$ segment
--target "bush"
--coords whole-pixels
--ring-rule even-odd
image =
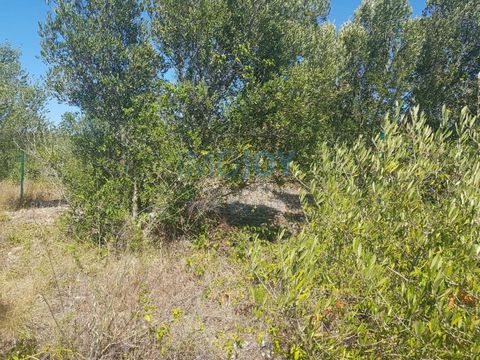
[[[480,136],[479,122],[464,110],[458,124],[451,124],[448,111],[444,111],[442,126],[434,132],[426,123],[426,119],[415,110],[409,119],[398,116],[395,121],[385,121],[384,136],[375,137],[372,147],[365,139],[359,139],[354,146],[320,147],[317,160],[308,174],[296,174],[307,190],[302,198],[309,222],[301,234],[287,242],[280,242],[267,252],[258,243],[250,253],[251,268],[258,285],[255,289],[260,307],[272,321],[271,333],[275,335],[278,349],[294,358],[478,358],[480,353],[479,330],[479,301],[480,283],[478,269],[480,261],[480,159],[478,155]]]
[[[91,120],[71,115],[67,116],[56,134],[56,140],[45,158],[65,189],[65,196],[71,211],[71,222],[75,235],[101,244],[110,243],[122,247],[127,246],[132,238],[147,237],[170,236],[189,230],[192,225],[188,222],[197,220],[184,215],[191,201],[197,197],[200,179],[194,178],[182,179],[178,170],[178,160],[185,151],[185,146],[169,125],[165,124],[158,110],[156,99],[150,99],[144,103],[140,112],[124,125],[125,141],[120,141],[112,135],[107,136],[96,128],[92,129]]]

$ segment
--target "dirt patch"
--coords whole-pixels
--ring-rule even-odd
[[[15,211],[5,212],[6,217],[8,218],[11,225],[16,225],[33,224],[45,226],[49,226],[54,225],[56,219],[64,213],[68,208],[65,204],[60,206],[22,209]]]
[[[266,226],[270,228],[283,228],[293,233],[297,232],[301,224],[304,220],[304,213],[299,198],[299,189],[293,186],[279,186],[272,184],[254,184],[234,194],[229,195],[224,203],[219,208],[220,216],[230,225],[239,227],[248,226]]]

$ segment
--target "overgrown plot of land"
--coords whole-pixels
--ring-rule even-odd
[[[66,238],[56,221],[65,208],[42,208],[3,213],[0,222],[1,235],[0,268],[0,351],[2,357],[12,358],[30,355],[42,358],[49,356],[64,358],[117,359],[123,356],[146,359],[217,359],[233,358],[242,359],[254,359],[271,358],[272,346],[268,343],[264,325],[254,317],[242,267],[235,264],[226,252],[222,255],[211,249],[196,246],[184,241],[159,248],[145,248],[132,252],[116,252]]]

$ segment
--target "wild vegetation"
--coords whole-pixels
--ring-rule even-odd
[[[284,1],[214,0],[55,0],[40,29],[43,60],[50,66],[46,84],[32,84],[20,65],[18,51],[7,44],[0,46],[0,280],[0,356],[10,359],[196,359],[201,358],[278,359],[477,359],[480,355],[480,191],[480,119],[480,2],[476,0],[428,0],[421,16],[413,17],[408,0],[364,0],[348,22],[339,28],[328,22],[330,0]],[[65,114],[60,124],[49,124],[42,108],[48,94],[77,107],[79,112]],[[18,202],[16,187],[19,150],[27,152],[27,194]]]
[[[296,176],[307,180],[303,197],[308,223],[301,234],[264,249],[260,242],[254,246],[250,255],[252,273],[258,285],[254,292],[260,309],[279,322],[278,335],[293,357],[324,358],[474,358],[478,351],[478,273],[480,247],[478,243],[480,166],[478,162],[479,130],[477,120],[464,113],[455,127],[451,125],[449,114],[445,113],[439,129],[435,131],[426,126],[426,118],[415,111],[407,125],[390,122],[385,123],[385,140],[376,137],[373,148],[362,138],[349,147],[339,145],[333,148],[322,146],[319,157],[308,176],[299,171]]]

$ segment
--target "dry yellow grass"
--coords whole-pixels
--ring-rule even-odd
[[[251,314],[251,303],[244,289],[242,269],[234,267],[228,259],[213,251],[193,249],[188,242],[175,243],[161,249],[148,247],[140,252],[117,252],[76,241],[67,240],[58,226],[39,225],[6,219],[0,223],[0,358],[25,358],[76,359],[262,359],[264,350],[256,341],[258,334],[263,332],[263,327]]]
[[[20,198],[20,185],[10,181],[2,181],[0,184],[0,210],[12,210],[24,207],[47,207],[55,205],[62,201],[62,193],[58,186],[56,186],[49,182],[45,181],[26,181],[24,187],[24,197],[22,201]]]

